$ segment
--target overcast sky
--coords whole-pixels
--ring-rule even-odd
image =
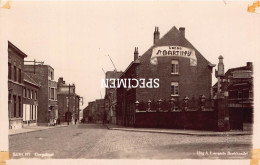
[[[259,61],[260,49],[259,51],[260,35],[260,20],[259,14],[247,13],[248,2],[226,2],[222,1],[212,2],[160,2],[156,1],[144,2],[88,2],[84,1],[76,2],[55,2],[51,1],[43,2],[17,2],[11,1],[11,8],[8,12],[8,39],[25,53],[29,56],[26,60],[34,60],[43,61],[54,68],[55,76],[55,80],[62,76],[67,83],[75,83],[77,93],[84,97],[85,104],[90,101],[100,98],[100,91],[104,95],[104,89],[100,89],[101,79],[105,77],[102,68],[106,71],[115,69],[106,54],[110,55],[116,66],[117,70],[124,70],[130,63],[133,59],[134,47],[139,47],[139,54],[142,55],[153,43],[153,37],[154,27],[158,26],[162,36],[170,30],[173,26],[186,28],[186,38],[201,52],[203,56],[213,64],[217,64],[219,55],[223,55],[224,59],[225,69],[233,67],[245,66],[248,61],[255,62]],[[213,75],[213,82],[215,82],[214,73]]]

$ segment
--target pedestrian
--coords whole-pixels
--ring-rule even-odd
[[[75,119],[75,126],[77,122],[77,119]]]
[[[55,118],[54,120],[54,126],[58,125],[57,124],[57,120]]]

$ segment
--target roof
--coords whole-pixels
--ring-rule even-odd
[[[46,64],[35,64],[37,65],[30,64],[26,64],[23,66],[28,67],[32,67],[36,66],[37,67],[46,67],[50,68],[54,70],[55,69],[51,66]]]
[[[38,87],[40,87],[40,86],[33,78],[29,76],[30,75],[25,72],[24,73],[24,81]]]
[[[209,66],[214,68],[215,64],[210,63],[191,43],[187,40],[175,26],[173,26],[171,30],[166,33],[163,37],[159,39],[157,43],[152,46],[139,58],[141,62],[151,58],[152,53],[152,49],[157,46],[173,45],[182,46],[183,46],[194,49],[196,53],[195,53],[198,60],[201,59],[203,59],[207,61]]]
[[[145,61],[149,61],[152,55],[152,51],[154,47],[158,46],[173,45],[183,46],[188,47],[194,49],[196,53],[195,53],[198,60],[205,60],[208,62],[208,66],[211,67],[213,67],[217,65],[213,64],[207,60],[204,56],[202,56],[200,52],[187,40],[175,26],[173,26],[171,30],[166,33],[163,37],[159,39],[157,43],[151,46],[141,57],[136,60],[131,62],[130,64],[126,69],[120,76],[120,77],[124,75],[134,64],[138,64],[143,62]]]
[[[10,47],[19,53],[17,54],[21,56],[24,58],[28,56],[13,44],[9,41],[8,42],[8,49]]]
[[[226,71],[225,75],[226,79],[228,75],[229,77],[234,71],[243,70],[249,70],[251,69],[247,66],[243,66],[241,67],[231,68]],[[217,81],[213,86],[213,88],[216,88],[217,86]]]
[[[114,71],[116,70],[112,71],[107,71],[106,74],[106,78],[117,78],[124,72],[120,71]]]

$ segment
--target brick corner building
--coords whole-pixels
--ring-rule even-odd
[[[161,38],[158,26],[155,28],[154,37],[154,43],[140,58],[138,54],[138,48],[135,48],[134,59],[120,77],[121,79],[128,78],[145,79],[146,83],[150,79],[159,79],[159,88],[124,88],[122,87],[117,90],[117,94],[118,114],[117,113],[118,124],[126,126],[133,126],[135,123],[135,105],[136,101],[143,104],[147,104],[148,102],[157,103],[157,102],[168,103],[171,99],[175,100],[176,109],[180,109],[182,106],[182,100],[187,97],[191,100],[198,100],[200,95],[204,95],[209,101],[211,98],[212,74],[212,69],[215,65],[209,62],[185,37],[185,28],[182,27],[178,29],[175,26]],[[155,56],[159,54],[160,52],[162,56]]]

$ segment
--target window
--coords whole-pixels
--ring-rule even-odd
[[[16,117],[16,95],[13,95],[13,104],[14,108],[13,106],[14,110],[14,117]]]
[[[253,91],[251,90],[249,90],[249,98],[253,98]]]
[[[32,100],[33,98],[33,89],[30,94],[31,94],[30,97]]]
[[[14,68],[14,81],[17,81],[17,70],[15,65]]]
[[[26,98],[27,95],[26,88],[24,88],[23,93],[24,98]]]
[[[177,60],[172,60],[172,66],[171,73],[174,74],[179,74],[179,61]]]
[[[242,97],[242,91],[238,91],[238,99],[242,99],[243,95]]]
[[[51,95],[50,99],[54,100],[54,88],[51,88],[51,92],[50,95],[51,93],[50,97]]]
[[[54,76],[53,77],[53,72],[51,70],[50,74],[51,76],[51,80],[55,79],[53,78]]]
[[[22,81],[21,69],[18,69],[18,82],[21,83]]]
[[[8,79],[12,79],[12,68],[11,63],[8,63]]]
[[[35,91],[35,95],[33,96],[35,96],[35,100],[37,100],[37,91]]]
[[[27,89],[27,98],[30,98],[30,91],[31,90]]]
[[[18,104],[19,117],[22,117],[22,107],[21,96],[18,96],[18,102],[19,106]]]
[[[178,82],[171,82],[171,93],[172,97],[174,95],[179,95],[179,86]]]

